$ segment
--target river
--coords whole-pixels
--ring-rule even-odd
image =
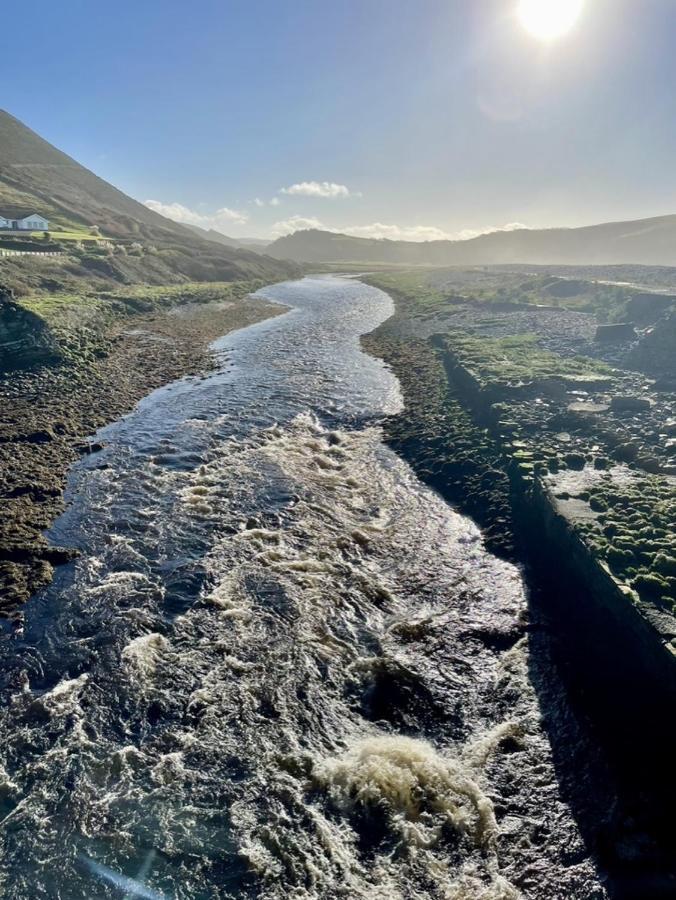
[[[392,314],[390,297],[355,280],[327,275],[276,285],[260,292],[291,310],[218,341],[219,368],[206,378],[187,378],[149,395],[133,413],[96,435],[106,448],[77,463],[70,476],[68,509],[49,533],[54,541],[82,551],[26,608],[26,630],[2,644],[3,700],[0,723],[1,893],[6,898],[371,898],[600,898],[606,896],[561,791],[535,688],[526,625],[527,600],[520,570],[486,552],[478,529],[429,489],[383,444],[380,423],[402,407],[398,383],[386,366],[361,352],[358,339]]]

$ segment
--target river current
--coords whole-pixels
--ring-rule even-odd
[[[328,276],[275,285],[260,292],[291,310],[218,341],[219,368],[206,378],[187,378],[149,395],[128,417],[98,433],[106,448],[73,467],[68,508],[49,536],[82,552],[26,608],[26,631],[3,641],[0,739],[1,896],[9,898],[367,898],[375,900],[605,897],[570,811],[561,796],[537,693],[532,683],[524,585],[518,569],[486,552],[476,525],[450,508],[383,444],[380,423],[402,407],[398,383],[386,366],[361,352],[358,339],[392,314],[388,295],[351,279]]]

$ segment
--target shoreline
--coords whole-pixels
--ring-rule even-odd
[[[384,435],[387,444],[407,461],[419,477],[480,526],[487,550],[515,563],[521,558],[515,545],[516,535],[511,506],[509,480],[504,470],[500,449],[484,428],[476,424],[458,392],[447,378],[440,356],[426,339],[407,333],[405,312],[400,309],[400,298],[395,290],[387,289],[395,305],[395,314],[370,333],[362,336],[361,345],[368,354],[385,362],[393,371],[399,382],[404,401],[403,411],[384,422]]]
[[[98,429],[124,416],[148,393],[184,376],[206,374],[219,364],[212,343],[223,335],[286,312],[286,307],[249,295],[240,299],[175,305],[170,308],[116,318],[105,328],[95,354],[82,363],[12,371],[0,374],[0,398],[3,408],[0,435],[0,617],[20,627],[23,602],[51,581],[55,566],[73,557],[71,549],[50,546],[43,534],[65,508],[64,495],[69,468],[82,455],[98,449],[88,441]]]

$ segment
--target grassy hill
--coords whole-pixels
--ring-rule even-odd
[[[294,268],[246,249],[218,243],[156,213],[117,189],[50,144],[10,114],[0,110],[0,213],[10,216],[19,212],[37,211],[61,227],[75,229],[97,225],[103,235],[114,239],[151,246],[160,254],[166,275],[159,275],[165,280],[172,274],[195,280],[234,280],[261,277],[269,280],[287,277]]]
[[[505,264],[578,265],[638,264],[676,266],[676,215],[641,220],[603,224],[578,228],[559,228],[536,230],[521,229],[507,232],[494,232],[463,241],[410,242],[359,238],[317,230],[300,231],[277,240],[266,249],[267,253],[278,258],[308,262],[350,262],[453,266]]]

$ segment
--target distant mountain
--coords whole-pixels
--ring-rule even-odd
[[[238,244],[244,247],[256,248],[260,251],[266,248],[272,243],[270,239],[250,238],[241,238],[237,240]]]
[[[186,256],[184,274],[189,277],[218,278],[225,280],[254,277],[275,278],[287,277],[291,269],[275,260],[238,247],[216,246],[212,239],[198,235],[193,231],[154,212],[109,184],[43,139],[10,114],[0,110],[0,214],[10,217],[18,211],[38,212],[58,225],[98,225],[104,235],[119,239],[135,240],[173,251],[172,264],[180,265],[180,255]]]
[[[409,242],[358,238],[319,230],[300,231],[277,240],[267,248],[267,253],[278,258],[307,262],[343,262],[386,263],[416,265],[484,265],[497,264],[588,265],[619,264],[676,265],[676,215],[574,228],[558,228],[534,230],[497,231],[464,241]]]
[[[184,224],[185,227],[202,237],[216,243],[219,243],[226,246],[242,248],[255,248],[260,252],[271,243],[269,240],[253,238],[246,238],[234,239],[214,229],[204,229],[198,226],[190,224]]]
[[[198,226],[186,223],[183,223],[183,227],[204,239],[226,246],[234,248],[241,246],[237,240],[229,237],[213,229],[204,229]]]

